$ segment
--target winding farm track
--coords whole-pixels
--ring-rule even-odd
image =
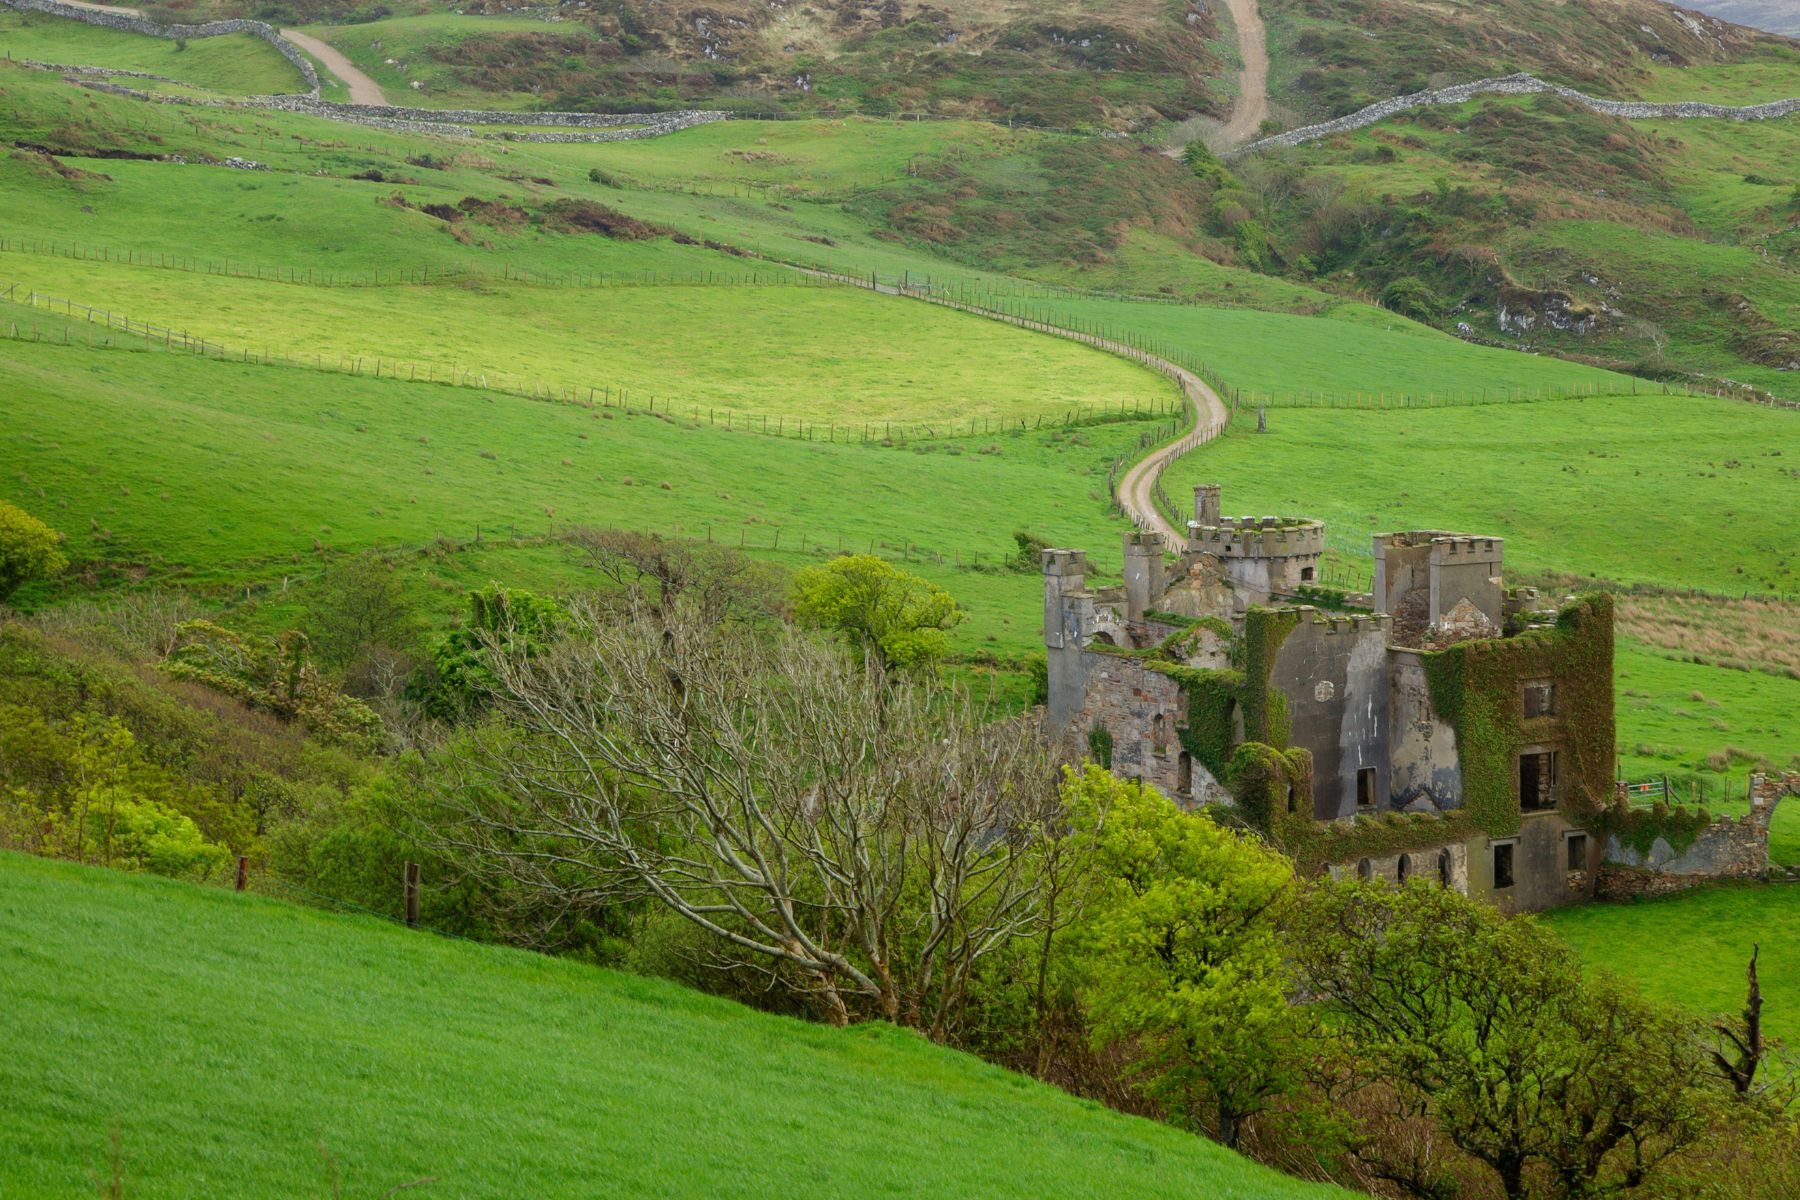
[[[1221,132],[1222,139],[1229,145],[1240,145],[1253,139],[1269,114],[1267,85],[1269,65],[1266,32],[1256,0],[1223,0],[1234,22],[1242,65],[1236,102]]]
[[[1168,376],[1182,391],[1192,418],[1189,429],[1178,438],[1157,448],[1131,466],[1118,480],[1115,495],[1119,506],[1140,530],[1159,534],[1169,549],[1178,551],[1186,543],[1186,529],[1178,529],[1159,509],[1155,501],[1156,486],[1163,471],[1178,458],[1222,434],[1231,415],[1221,397],[1200,376],[1164,358],[1120,342],[941,297],[922,289],[787,264],[816,276],[835,280],[882,294],[924,301],[1036,332],[1075,341],[1139,363]]]
[[[338,50],[322,40],[291,29],[281,29],[281,36],[309,54],[347,85],[351,104],[385,106],[387,102],[379,85],[371,78],[357,68]]]

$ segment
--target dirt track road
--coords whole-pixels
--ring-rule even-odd
[[[349,101],[354,104],[383,105],[387,102],[379,85],[356,67],[340,52],[322,40],[291,29],[282,29],[281,35],[315,58],[329,71],[345,83],[349,89]]]
[[[1269,66],[1266,33],[1256,0],[1223,0],[1235,24],[1242,66],[1236,103],[1222,131],[1223,138],[1229,145],[1240,145],[1255,138],[1268,114],[1267,78]]]

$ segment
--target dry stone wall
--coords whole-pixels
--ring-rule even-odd
[[[1253,142],[1231,153],[1235,156],[1283,146],[1293,146],[1369,126],[1405,111],[1429,106],[1462,104],[1482,94],[1514,95],[1555,94],[1579,103],[1600,114],[1630,119],[1666,119],[1709,118],[1744,121],[1773,119],[1800,113],[1800,97],[1738,108],[1697,102],[1650,102],[1605,100],[1522,73],[1393,97],[1343,117],[1297,129]]]
[[[311,96],[319,95],[320,82],[312,63],[273,27],[264,22],[245,19],[231,19],[195,25],[161,25],[140,17],[67,5],[54,0],[0,0],[14,9],[36,11],[84,23],[163,39],[193,39],[246,33],[266,41],[294,65],[306,81]]]
[[[307,96],[257,97],[248,102],[258,106],[398,132],[467,137],[486,136],[503,140],[544,143],[604,142],[653,138],[730,117],[723,111],[683,111],[640,114],[605,114],[562,112],[514,112],[471,110],[437,110],[387,106],[339,104]],[[498,125],[544,128],[512,128],[483,134],[477,126]]]

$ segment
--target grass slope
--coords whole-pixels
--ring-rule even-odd
[[[1793,505],[1800,494],[1800,415],[1726,400],[1644,395],[1397,411],[1270,410],[1266,435],[1242,418],[1224,441],[1180,461],[1165,481],[1172,497],[1200,482],[1222,482],[1230,512],[1307,513],[1327,520],[1333,545],[1366,556],[1372,532],[1416,528],[1453,528],[1504,536],[1510,571],[1559,570],[1616,580],[1728,591],[1800,592],[1800,557],[1791,534]]]
[[[1759,973],[1765,997],[1766,1032],[1790,1041],[1800,1033],[1800,892],[1800,885],[1715,886],[1641,903],[1587,906],[1557,910],[1543,917],[1592,964],[1637,982],[1649,996],[1706,1013],[1741,1012],[1745,996],[1745,968],[1754,943],[1762,945]]]
[[[998,322],[840,286],[538,287],[487,280],[390,287],[328,288],[30,255],[0,256],[1,284],[65,297],[222,343],[233,351],[270,349],[274,355],[397,361],[441,377],[460,368],[510,388],[622,387],[706,414],[708,408],[856,425],[872,422],[1062,417],[1074,410],[1167,409],[1176,393],[1161,377],[1132,363],[1069,341],[1038,336]]]
[[[450,941],[253,897],[0,854],[0,955],[9,1015],[0,1029],[0,1086],[11,1115],[0,1131],[0,1191],[10,1195],[78,1195],[105,1171],[109,1130],[118,1125],[129,1194],[146,1198],[228,1193],[248,1198],[330,1193],[369,1197],[429,1176],[419,1195],[784,1196],[829,1194],[1052,1197],[1153,1195],[1264,1200],[1344,1194],[1283,1178],[1190,1135],[1106,1110],[887,1027],[840,1031],[767,1016],[666,984],[523,953]]]
[[[1730,670],[1670,659],[1629,640],[1621,640],[1615,654],[1619,769],[1623,777],[1636,781],[1668,775],[1679,799],[1696,794],[1715,811],[1736,812],[1748,810],[1743,798],[1748,773],[1762,765],[1783,769],[1800,769],[1800,681],[1759,672]],[[1800,862],[1800,804],[1779,811],[1770,851],[1779,862]],[[1732,805],[1719,804],[1727,789],[1736,800]]]
[[[0,444],[0,493],[66,529],[76,557],[134,565],[134,573],[207,582],[307,573],[312,550],[471,538],[479,525],[489,537],[580,523],[681,532],[760,549],[883,548],[898,558],[994,563],[1013,550],[1012,531],[1024,526],[1060,544],[1092,545],[1098,561],[1116,563],[1119,527],[1105,504],[1106,463],[1133,450],[1149,422],[895,445],[793,440],[635,413],[626,415],[457,388],[202,360],[179,355],[0,341],[0,389],[8,398],[8,427]],[[1020,634],[1006,649],[1028,649],[1038,587],[1033,576],[981,574],[951,588],[977,607],[999,605],[980,635],[1002,634],[1001,621],[1017,617]]]
[[[171,39],[152,38],[42,14],[0,8],[0,45],[9,57],[68,65],[94,66],[148,72],[218,92],[245,95],[293,93],[306,89],[298,71],[268,43],[247,33],[192,39],[183,44]]]

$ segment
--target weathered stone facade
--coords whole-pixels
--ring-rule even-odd
[[[1296,592],[1329,596],[1314,580],[1324,549],[1324,526],[1298,517],[1221,517],[1218,487],[1198,487],[1187,539],[1171,562],[1154,534],[1125,534],[1122,587],[1090,588],[1091,566],[1079,550],[1046,550],[1043,561],[1050,720],[1076,752],[1102,747],[1116,773],[1145,781],[1183,805],[1238,803],[1225,767],[1247,741],[1306,756],[1312,819],[1340,823],[1335,844],[1354,846],[1366,818],[1375,845],[1397,812],[1457,818],[1440,846],[1326,864],[1330,874],[1435,878],[1508,911],[1530,911],[1589,899],[1602,861],[1601,840],[1570,820],[1561,799],[1577,792],[1600,808],[1611,793],[1610,775],[1595,796],[1569,745],[1571,727],[1596,728],[1611,748],[1611,688],[1557,705],[1558,677],[1537,652],[1547,641],[1512,642],[1501,629],[1546,630],[1557,622],[1528,588],[1508,592],[1501,577],[1503,540],[1435,530],[1380,535],[1375,541],[1376,574],[1367,612],[1329,611],[1296,600]],[[1510,741],[1487,749],[1488,806],[1477,819],[1463,812],[1467,772],[1455,725],[1433,702],[1431,660],[1463,642],[1525,647],[1515,681],[1504,666],[1495,694],[1517,709],[1506,724]],[[1507,827],[1492,805],[1495,754],[1511,774],[1517,828],[1500,837],[1464,830]],[[1603,720],[1578,722],[1568,705],[1606,704]],[[1282,804],[1264,783],[1256,812]],[[1289,779],[1286,812],[1292,814],[1301,789]]]

